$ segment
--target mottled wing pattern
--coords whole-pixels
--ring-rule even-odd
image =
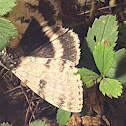
[[[77,72],[77,68],[75,68],[74,63],[68,60],[57,59],[51,58],[46,58],[34,57],[30,56],[32,57],[28,57],[21,59],[21,62],[19,66],[14,70],[13,69],[13,73],[25,83],[30,88],[37,94],[44,99],[53,105],[59,108],[61,108],[68,111],[75,112],[80,112],[82,108],[83,97],[82,94],[83,90],[82,89],[82,83],[79,75],[77,75],[73,74]]]

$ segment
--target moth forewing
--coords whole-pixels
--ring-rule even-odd
[[[82,83],[79,75],[75,75],[76,71],[77,73],[77,68],[75,68],[74,63],[68,60],[57,59],[49,58],[31,57],[21,58],[21,62],[17,68],[12,71],[17,77],[25,83],[31,89],[42,98],[46,100],[46,101],[59,108],[72,112],[80,112],[82,108],[83,99],[83,95]],[[51,60],[50,61],[50,62],[47,61]]]

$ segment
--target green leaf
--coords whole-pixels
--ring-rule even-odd
[[[6,20],[7,19],[0,18],[0,52],[8,42],[9,38],[17,35],[17,31],[15,27],[10,21]]]
[[[122,91],[122,87],[121,83],[117,80],[108,78],[104,78],[100,83],[99,88],[100,90],[103,94],[104,96],[105,94],[111,98],[114,97],[114,98],[118,98],[118,96],[121,96]]]
[[[124,41],[124,46],[126,46],[126,21],[124,21],[124,23],[119,29],[119,38],[123,43]]]
[[[94,59],[97,67],[98,67],[99,70],[102,75],[105,75],[107,71],[108,71],[112,64],[114,60],[114,53],[113,48],[114,47],[110,46],[109,42],[102,40],[102,42],[98,42],[96,46],[95,47],[94,51],[93,52]]]
[[[106,78],[107,77],[119,80],[121,83],[126,85],[126,49],[122,48],[124,49],[121,49],[116,52],[115,53],[115,58],[113,63],[111,67],[106,74]]]
[[[64,126],[70,117],[71,113],[67,111],[60,109],[58,109],[56,117],[57,123],[62,126],[63,124]]]
[[[29,126],[48,126],[45,121],[40,120],[36,120],[36,121],[30,123]]]
[[[9,12],[10,10],[11,12],[11,10],[16,4],[15,5],[16,0],[0,0],[0,15],[3,15]]]
[[[112,47],[113,46],[114,48],[115,44],[115,43],[117,39],[117,33],[118,35],[117,28],[118,30],[116,18],[115,16],[102,16],[98,19],[95,19],[94,24],[93,22],[92,28],[89,28],[88,33],[86,39],[88,46],[91,51],[92,52],[93,52],[95,44],[98,42],[101,42],[103,40],[109,41]]]
[[[0,124],[0,126],[13,126],[7,123],[2,122],[4,123]]]
[[[78,74],[80,74],[81,78],[81,79],[86,86],[88,88],[92,87],[95,83],[96,81],[98,83],[100,80],[100,78],[98,74],[88,69],[84,68],[80,69],[78,69]]]

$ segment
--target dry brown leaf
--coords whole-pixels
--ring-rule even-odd
[[[101,123],[100,118],[91,116],[86,116],[88,115],[81,117],[82,121],[82,124],[88,126],[100,126]]]
[[[70,117],[70,118],[66,124],[66,126],[80,126],[81,124],[81,119],[78,115],[74,114]]]

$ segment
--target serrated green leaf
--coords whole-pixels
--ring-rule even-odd
[[[114,60],[114,53],[113,48],[114,47],[110,46],[109,42],[102,40],[102,42],[98,42],[96,46],[95,47],[94,51],[93,52],[94,59],[97,67],[102,75],[105,75],[107,71],[108,71],[112,64]]]
[[[9,38],[17,35],[17,31],[15,27],[10,21],[6,20],[7,19],[0,18],[0,52],[8,42]]]
[[[121,96],[122,91],[122,87],[121,83],[117,80],[108,78],[104,78],[100,83],[99,88],[100,90],[103,94],[104,96],[105,94],[110,97],[111,97],[111,96],[115,98],[118,98],[118,96]]]
[[[13,126],[7,123],[3,122],[4,123],[0,124],[0,126]]]
[[[86,86],[88,88],[92,87],[95,83],[97,80],[97,84],[100,80],[98,79],[100,79],[98,74],[88,69],[84,68],[80,69],[78,69],[78,74],[80,74],[81,78],[81,79]]]
[[[116,52],[115,53],[115,58],[113,63],[111,67],[106,74],[106,78],[107,77],[119,80],[122,84],[126,84],[126,49],[122,48],[124,49],[121,49]]]
[[[95,19],[94,24],[93,22],[92,28],[89,28],[88,33],[86,39],[89,49],[90,47],[91,52],[93,52],[95,44],[98,42],[101,42],[103,40],[109,41],[112,47],[113,46],[114,48],[115,44],[115,43],[117,39],[117,34],[118,34],[117,30],[118,28],[116,18],[115,16],[102,16],[98,19]],[[95,40],[96,38],[96,42]]]
[[[57,123],[62,126],[66,124],[66,123],[70,117],[71,113],[67,111],[60,109],[58,109],[56,117]]]
[[[15,5],[16,0],[0,0],[0,15],[3,15],[9,12],[10,10],[11,12],[11,10],[16,4]]]
[[[124,23],[119,29],[119,38],[124,44],[125,47],[126,45],[126,21],[124,21]]]
[[[41,120],[37,120],[35,121],[30,123],[29,126],[48,126],[46,122]]]

